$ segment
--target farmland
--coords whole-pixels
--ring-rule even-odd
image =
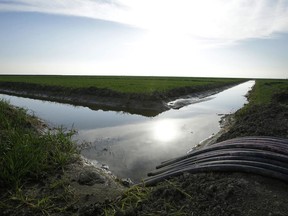
[[[45,86],[57,86],[65,88],[69,88],[76,89],[93,87],[91,88],[109,89],[113,91],[124,93],[133,93],[150,94],[154,92],[166,92],[175,88],[188,87],[194,86],[195,87],[204,87],[209,88],[209,86],[220,86],[226,84],[241,82],[244,79],[204,78],[174,77],[142,77],[120,76],[0,76],[0,83],[6,82],[21,83],[27,83],[40,85]]]
[[[257,105],[272,103],[275,98],[275,94],[277,98],[280,94],[284,101],[285,97],[287,101],[288,84],[288,80],[271,80],[259,79],[261,80],[257,80],[255,87],[253,89],[253,94],[251,94],[250,99],[250,103],[253,104],[259,104]]]

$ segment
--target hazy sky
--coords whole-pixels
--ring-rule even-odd
[[[128,75],[192,76],[227,77],[247,77],[288,78],[288,0],[0,0],[0,74],[61,74]]]

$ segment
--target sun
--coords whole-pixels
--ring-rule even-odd
[[[173,140],[176,139],[176,138],[178,134],[178,129],[174,122],[170,120],[162,120],[160,121],[159,121],[154,124],[153,131],[154,139],[158,141],[164,142],[168,142]]]

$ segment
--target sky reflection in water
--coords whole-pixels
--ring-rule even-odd
[[[95,111],[85,107],[69,105],[4,95],[0,95],[3,98],[9,100],[13,105],[25,107],[32,111],[38,116],[53,125],[62,125],[68,128],[73,127],[78,130],[76,140],[91,142],[82,152],[83,156],[91,160],[96,160],[103,164],[107,164],[114,173],[120,177],[128,177],[135,181],[139,181],[146,176],[146,173],[154,169],[156,165],[165,160],[185,154],[198,143],[219,131],[219,121],[221,117],[219,114],[225,114],[234,112],[243,106],[247,102],[244,96],[251,88],[255,83],[251,81],[234,87],[212,96],[207,100],[184,107],[179,110],[170,110],[152,118],[109,111]]]
[[[165,160],[173,158],[184,154],[200,142],[219,131],[219,123],[221,116],[218,114],[225,114],[234,112],[245,104],[247,99],[243,96],[248,92],[255,82],[247,82],[212,96],[203,102],[189,105],[178,110],[170,110],[159,115],[153,118],[146,118],[141,121],[114,127],[105,128],[86,131],[87,130],[79,130],[79,138],[88,140],[92,142],[90,146],[81,153],[86,157],[93,160],[97,160],[109,165],[110,169],[117,175],[121,177],[129,177],[137,181],[146,176],[146,173],[154,169],[156,165]]]

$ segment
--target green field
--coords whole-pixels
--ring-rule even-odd
[[[222,86],[226,84],[240,82],[245,79],[217,78],[199,78],[177,77],[141,77],[119,76],[10,76],[2,75],[0,78],[0,87],[2,82],[20,82],[29,83],[52,86],[58,86],[70,88],[85,88],[94,87],[108,89],[113,90],[118,92],[129,93],[141,93],[148,94],[154,92],[164,92],[173,89],[183,87],[200,86],[204,87],[209,86],[217,87],[218,86]]]
[[[288,91],[288,80],[269,80],[259,79],[261,80],[257,80],[249,99],[250,104],[255,104],[262,105],[270,103],[277,94],[282,94],[286,92],[287,95]]]

